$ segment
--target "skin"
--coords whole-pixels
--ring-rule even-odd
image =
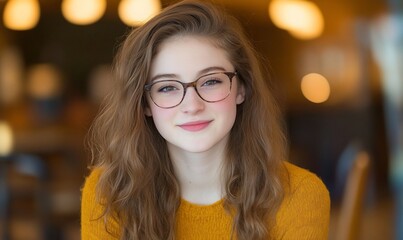
[[[204,205],[214,203],[223,197],[221,173],[221,168],[225,155],[225,147],[236,116],[236,106],[244,101],[244,90],[235,76],[234,78],[231,93],[227,98],[219,102],[209,103],[202,100],[193,88],[188,88],[183,103],[173,108],[167,109],[159,108],[148,97],[148,106],[145,110],[146,115],[152,118],[160,134],[167,142],[168,150],[175,169],[176,174],[180,183],[182,198],[190,202]],[[234,72],[235,70],[223,49],[218,48],[205,37],[195,36],[176,36],[168,39],[163,42],[152,62],[150,77],[151,81],[167,79],[174,79],[184,82],[192,82],[200,76],[208,73],[224,71]]]

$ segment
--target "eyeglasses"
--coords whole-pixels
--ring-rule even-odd
[[[221,101],[228,97],[231,91],[233,77],[238,74],[235,72],[216,72],[201,76],[196,80],[189,83],[185,83],[175,80],[166,80],[156,81],[145,85],[144,89],[148,92],[151,99],[158,107],[166,109],[176,107],[183,101],[188,87],[193,87],[200,98],[207,102],[212,103]]]

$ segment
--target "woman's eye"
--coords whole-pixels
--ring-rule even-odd
[[[158,92],[167,93],[165,92],[170,92],[178,90],[178,88],[174,86],[163,86],[165,87],[160,87],[158,90]]]
[[[212,86],[222,83],[222,81],[218,79],[211,79],[206,81],[201,85],[204,86]]]

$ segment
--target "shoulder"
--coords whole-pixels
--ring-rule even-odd
[[[97,193],[97,186],[101,175],[103,171],[99,168],[95,168],[97,169],[92,170],[88,177],[86,177],[83,189],[82,188],[81,211],[81,237],[83,240],[102,239],[118,239],[114,236],[119,236],[119,228],[117,222],[112,218],[108,218],[108,222],[105,222],[103,217],[104,215],[105,206],[100,201],[100,197]]]
[[[287,170],[288,180],[288,186],[286,186],[286,197],[291,197],[296,191],[300,191],[304,190],[312,192],[318,192],[316,193],[325,197],[329,195],[328,191],[326,187],[320,178],[315,174],[305,169],[288,162],[284,162],[285,168]]]
[[[292,203],[299,204],[303,204],[305,201],[307,205],[308,204],[320,203],[322,205],[326,206],[330,206],[330,198],[329,193],[326,187],[320,178],[315,174],[307,170],[290,163],[286,162],[284,164],[287,171],[288,177],[288,182],[285,186],[284,204],[288,204]]]
[[[319,177],[313,173],[285,161],[285,168],[288,174],[288,182],[285,186],[285,193],[283,201],[277,214],[276,226],[277,234],[276,239],[282,239],[280,238],[291,239],[297,238],[300,239],[325,239],[327,238],[330,213],[330,198],[329,193],[326,187]]]
[[[95,194],[95,189],[99,180],[102,171],[100,168],[96,168],[90,172],[89,177],[88,175],[85,179],[83,190],[82,188],[83,194],[91,194],[91,195]]]
[[[100,176],[102,172],[101,169],[97,168],[97,169],[92,170],[90,174],[85,179],[84,185],[82,189],[82,207],[93,206],[95,206],[94,205],[96,201],[96,189]]]

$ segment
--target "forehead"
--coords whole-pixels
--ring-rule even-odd
[[[183,77],[195,77],[196,73],[204,69],[212,67],[221,67],[226,70],[232,71],[233,67],[229,59],[227,52],[223,49],[218,47],[212,40],[207,37],[197,36],[174,36],[166,40],[159,46],[158,50],[151,63],[151,68],[150,77],[160,74],[174,74]]]

